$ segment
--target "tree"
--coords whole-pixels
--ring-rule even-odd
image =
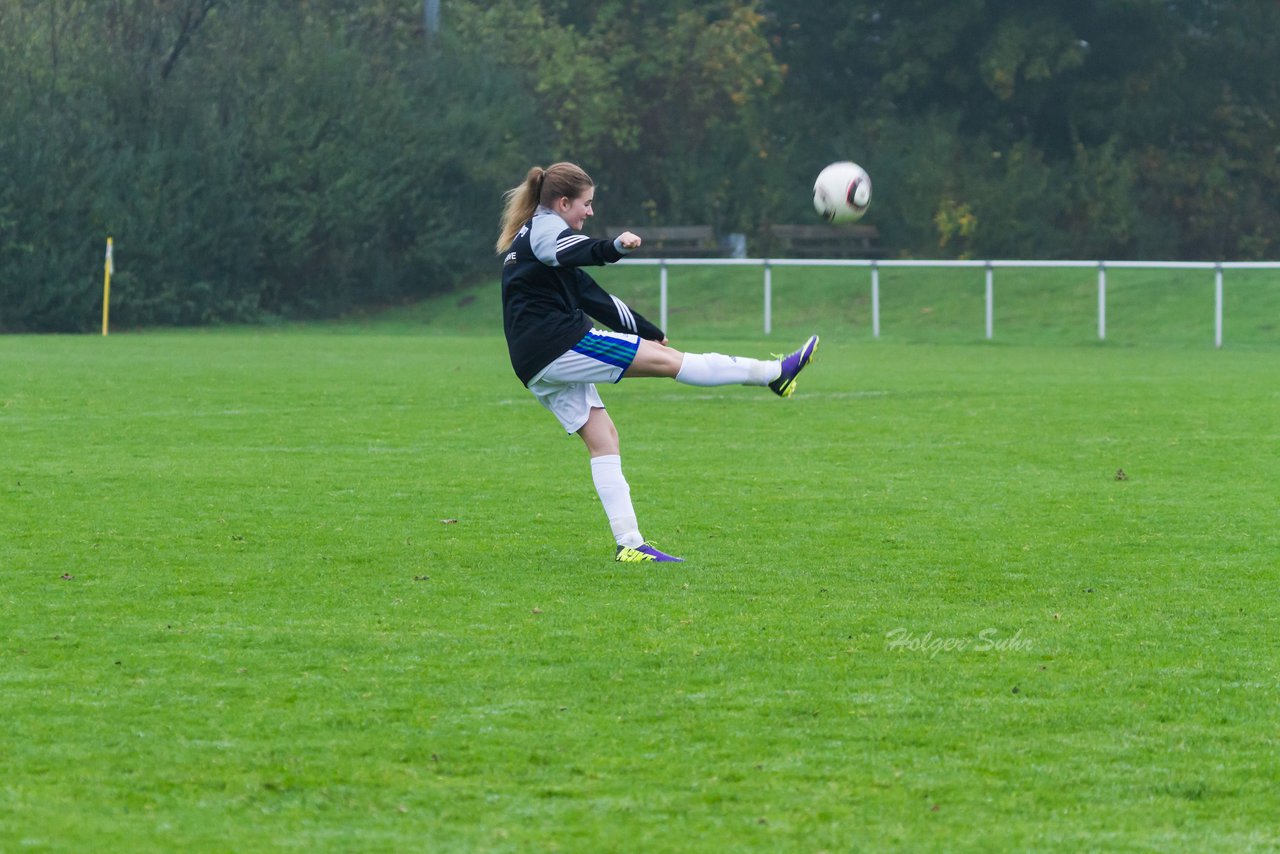
[[[538,102],[542,134],[549,133],[552,156],[582,162],[606,191],[610,208],[637,219],[649,211],[667,221],[709,222],[730,228],[752,218],[752,200],[758,185],[732,180],[732,172],[752,174],[770,152],[763,107],[781,86],[781,71],[763,34],[765,19],[754,2],[717,2],[612,0],[604,3],[505,0],[498,3],[456,3],[449,8],[460,38],[484,46],[488,53],[523,73]],[[521,45],[520,51],[509,50],[513,32]]]

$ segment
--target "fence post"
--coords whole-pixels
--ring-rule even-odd
[[[771,266],[767,258],[764,263],[764,334],[768,335],[771,334],[772,319],[771,314],[772,291],[771,274]]]
[[[664,333],[668,330],[668,271],[665,259],[660,265],[660,326]]]
[[[1222,267],[1219,262],[1215,267],[1215,305],[1214,310],[1215,348],[1221,348],[1223,343],[1223,272]]]
[[[1106,337],[1106,277],[1105,262],[1099,260],[1098,267],[1098,334],[1099,340],[1105,341]]]
[[[994,317],[993,304],[994,298],[993,275],[993,268],[990,262],[987,262],[985,270],[985,333],[987,341],[993,338]]]
[[[879,339],[880,335],[880,300],[879,277],[879,270],[877,262],[872,261],[871,266],[871,301],[872,323],[873,338]]]

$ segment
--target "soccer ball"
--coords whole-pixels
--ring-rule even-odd
[[[871,197],[871,181],[867,172],[857,164],[847,160],[828,165],[818,175],[814,185],[814,207],[821,216],[831,222],[850,222],[860,219],[867,211]]]

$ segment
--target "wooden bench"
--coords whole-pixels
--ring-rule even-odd
[[[686,258],[719,257],[724,254],[710,226],[609,226],[607,230],[609,236],[614,237],[629,230],[642,238],[641,248],[635,254],[640,257],[663,258]]]
[[[885,256],[885,251],[879,240],[878,229],[872,225],[844,224],[796,224],[790,225],[776,224],[761,228],[758,247],[752,247],[752,254],[771,257],[812,258],[881,258]]]

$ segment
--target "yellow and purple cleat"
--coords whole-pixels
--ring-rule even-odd
[[[637,547],[618,546],[615,556],[615,561],[620,562],[683,562],[683,558],[672,556],[661,551],[646,542]]]
[[[781,374],[777,379],[769,383],[769,387],[777,394],[782,397],[790,397],[794,390],[796,377],[812,360],[819,342],[819,336],[813,334],[800,349],[787,356],[781,358]]]

